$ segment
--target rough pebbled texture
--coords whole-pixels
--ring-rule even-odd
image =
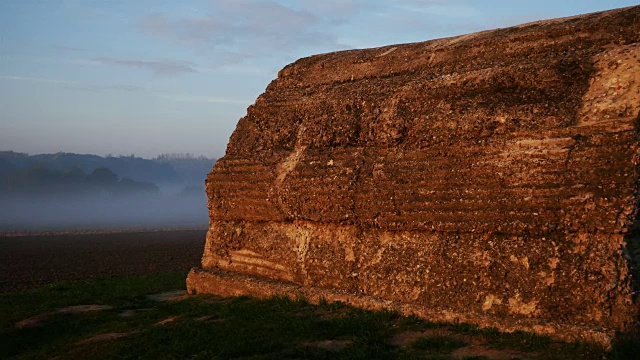
[[[454,318],[507,330],[522,329],[573,339],[582,337],[599,341],[612,337],[615,331],[628,331],[637,320],[638,306],[632,295],[638,244],[634,229],[639,175],[638,120],[640,109],[640,6],[426,42],[316,55],[286,66],[240,121],[225,153],[206,180],[211,221],[202,263],[211,276],[190,276],[189,286],[193,291],[216,292],[214,271],[222,270],[278,280],[332,292],[344,292],[361,299],[380,299],[404,305],[427,317],[443,319],[436,314],[457,314]]]

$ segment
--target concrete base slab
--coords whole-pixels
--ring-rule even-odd
[[[206,270],[199,268],[192,268],[187,278],[187,290],[189,294],[213,294],[221,296],[249,296],[257,298],[268,298],[276,296],[288,297],[292,299],[303,298],[314,305],[323,301],[330,302],[340,302],[353,306],[370,310],[388,310],[397,311],[405,316],[414,315],[433,322],[466,323],[476,324],[482,328],[496,328],[502,332],[525,331],[547,336],[566,341],[575,341],[579,340],[598,343],[606,347],[610,347],[615,335],[613,331],[578,325],[555,324],[532,318],[527,319],[494,317],[486,314],[459,313],[444,309],[430,308],[413,304],[403,303],[355,293],[349,293],[341,290],[304,286],[289,282],[279,281],[262,277],[219,270],[219,269]]]

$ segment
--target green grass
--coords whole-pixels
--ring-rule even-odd
[[[206,295],[192,296],[179,300],[160,302],[147,295],[184,288],[186,273],[178,273],[58,284],[32,291],[0,295],[0,359],[9,359],[162,359],[424,359],[449,359],[454,351],[461,350],[470,345],[494,351],[519,354],[519,358],[542,359],[600,359],[608,355],[595,346],[577,343],[569,344],[526,333],[503,334],[494,329],[484,330],[468,324],[449,324],[433,323],[414,317],[404,317],[393,311],[367,311],[336,303],[309,304],[303,299],[276,298],[261,300],[244,297],[224,298]],[[112,309],[83,313],[62,313],[57,310],[69,306],[89,304],[108,305]],[[16,322],[43,314],[37,326],[17,328]],[[106,333],[126,334],[120,338],[88,342],[90,337]],[[469,359],[487,359],[486,354],[478,353],[465,357]],[[405,343],[396,340],[404,335],[413,334]],[[174,321],[160,325],[156,323],[173,317]],[[446,335],[428,334],[436,330]]]

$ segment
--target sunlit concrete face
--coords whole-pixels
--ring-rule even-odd
[[[617,331],[631,330],[639,312],[633,296],[637,240],[634,230],[638,179],[638,129],[640,69],[640,7],[624,9],[420,43],[326,54],[305,58],[285,67],[240,121],[224,157],[217,162],[207,181],[211,222],[201,270],[192,271],[187,284],[192,291],[263,296],[301,292],[309,297],[348,301],[363,307],[393,307],[434,320],[465,321],[506,330],[526,330],[567,339],[586,339],[607,343]]]

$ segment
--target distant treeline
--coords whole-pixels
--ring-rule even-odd
[[[158,164],[167,164],[171,166],[177,174],[178,179],[192,183],[195,182],[199,185],[203,184],[207,174],[211,171],[216,159],[204,157],[205,156],[195,156],[189,153],[170,153],[161,155],[151,160]]]
[[[15,170],[0,176],[0,192],[5,193],[36,196],[51,195],[62,195],[69,194],[80,195],[84,194],[125,195],[135,193],[155,194],[159,192],[158,186],[153,183],[136,181],[129,178],[121,178],[108,168],[98,168],[87,174],[81,168],[76,167],[66,170],[51,169],[43,165],[32,165],[32,166]]]
[[[102,156],[66,153],[32,155],[3,150],[0,154],[0,193],[30,194],[35,195],[69,193],[90,193],[119,194],[140,193],[153,194],[159,192],[158,184],[183,188],[182,195],[196,192],[201,188],[207,173],[211,170],[215,159],[194,156],[189,154],[165,154],[153,159],[145,159],[133,156]]]

